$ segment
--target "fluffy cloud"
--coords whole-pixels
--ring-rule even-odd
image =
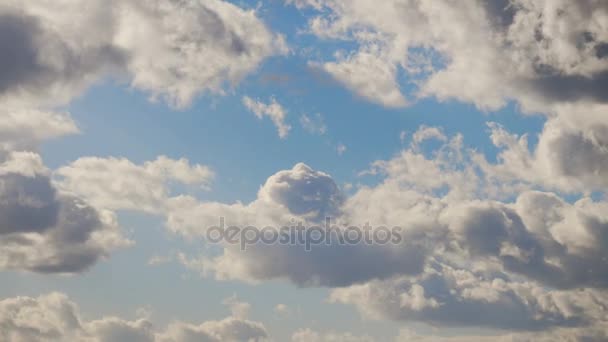
[[[336,62],[327,62],[320,67],[345,85],[349,89],[367,100],[381,104],[388,107],[400,107],[405,106],[407,102],[404,96],[401,92],[397,80],[397,68],[393,64],[385,62],[385,57],[380,55],[377,49],[369,49],[372,51],[360,51],[354,54],[342,57]]]
[[[96,209],[75,196],[56,190],[38,155],[31,153],[18,153],[14,152],[7,155],[0,167],[0,214],[2,221],[0,232],[0,267],[4,269],[13,269],[47,273],[71,273],[80,272],[87,269],[100,259],[108,256],[111,250],[130,244],[120,233],[113,213]]]
[[[236,83],[255,68],[266,57],[287,51],[283,39],[271,33],[252,10],[245,10],[225,1],[215,0],[180,2],[161,0],[143,2],[135,1],[64,1],[53,3],[42,1],[25,2],[10,0],[0,7],[2,30],[0,45],[7,52],[0,62],[0,99],[25,102],[29,104],[63,104],[89,85],[107,75],[123,77],[135,87],[148,92],[154,97],[162,97],[173,106],[180,107],[186,106],[199,94],[206,92],[221,93],[225,85]]]
[[[401,226],[400,242],[388,245],[368,244],[344,245],[333,243],[314,246],[310,252],[298,244],[253,244],[242,250],[238,244],[225,244],[220,255],[198,259],[180,258],[186,266],[214,274],[218,279],[237,279],[254,282],[272,279],[286,279],[300,286],[325,286],[333,288],[331,299],[335,302],[352,304],[367,316],[380,319],[413,320],[442,325],[486,327],[492,329],[557,331],[565,336],[584,326],[597,327],[604,319],[607,256],[603,248],[606,243],[607,210],[605,201],[581,195],[575,200],[566,200],[542,185],[517,178],[512,182],[498,181],[496,169],[512,158],[506,165],[512,165],[518,158],[503,156],[494,164],[482,158],[476,151],[464,148],[461,135],[446,137],[439,128],[421,127],[412,137],[409,147],[390,160],[375,162],[368,173],[382,176],[380,183],[373,186],[361,186],[350,198],[342,195],[330,176],[300,164],[271,176],[260,190],[256,200],[248,204],[226,204],[179,198],[167,222],[172,230],[190,236],[204,236],[204,227],[218,224],[219,216],[226,218],[226,225],[282,226],[290,223],[292,218],[311,224],[318,224],[326,214],[332,216],[336,223],[348,225]],[[490,136],[498,146],[518,140],[494,125]],[[436,150],[423,154],[418,144],[430,138],[438,139],[441,144]]]
[[[605,191],[608,186],[608,156],[606,149],[608,129],[607,122],[608,105],[587,106],[579,105],[560,106],[559,115],[548,120],[538,138],[538,143],[531,152],[528,135],[517,136],[508,132],[498,124],[493,123],[489,125],[493,142],[500,150],[497,157],[499,164],[491,165],[477,158],[485,172],[503,183],[514,182],[537,184],[563,192],[573,193]]]
[[[69,341],[112,342],[179,342],[202,341],[216,342],[223,341],[262,341],[267,339],[268,334],[265,328],[261,323],[233,317],[229,317],[218,321],[208,321],[198,325],[177,321],[162,331],[155,329],[152,323],[145,319],[139,319],[131,321],[115,317],[107,317],[97,320],[87,321],[82,318],[76,304],[65,295],[60,293],[52,293],[35,298],[31,297],[17,297],[0,300],[0,339],[8,341]]]
[[[606,56],[608,8],[602,2],[590,0],[582,1],[474,1],[463,5],[445,1],[429,3],[418,1],[385,1],[380,4],[373,1],[315,0],[290,1],[300,8],[309,7],[320,13],[309,20],[308,31],[321,38],[329,38],[355,42],[357,47],[352,51],[336,53],[336,61],[320,62],[320,66],[356,93],[370,100],[390,107],[405,105],[403,91],[396,80],[401,69],[407,74],[408,80],[417,90],[412,97],[435,96],[440,99],[454,98],[463,101],[475,103],[479,108],[495,110],[511,99],[518,101],[529,110],[550,111],[554,102],[590,101],[605,102],[608,67]]]
[[[20,109],[5,105],[0,111],[0,149],[5,150],[34,150],[42,141],[67,135],[78,133],[79,131],[77,126],[68,113],[44,111],[32,109]]]
[[[492,277],[491,274],[475,273],[467,270],[441,265],[430,269],[422,275],[414,279],[398,278],[382,281],[375,281],[332,291],[331,300],[335,302],[353,304],[367,317],[378,319],[413,320],[444,326],[469,326],[517,330],[543,330],[555,326],[584,326],[602,321],[605,313],[603,308],[606,298],[602,293],[591,290],[571,291],[551,291],[531,283],[512,281],[503,275]]]
[[[252,282],[270,279],[287,279],[299,285],[314,286],[343,286],[377,277],[384,278],[396,274],[414,274],[420,272],[424,263],[426,246],[416,243],[410,244],[404,237],[403,244],[395,246],[352,244],[340,244],[335,235],[329,244],[316,245],[312,252],[306,250],[305,244],[265,244],[261,243],[249,245],[244,252],[239,244],[227,244],[222,254],[211,259],[192,260],[182,257],[182,263],[191,268],[212,273],[219,279],[239,279]],[[225,218],[225,227],[236,225],[243,227],[253,225],[260,229],[269,226],[278,231],[282,226],[295,224],[299,222],[318,225],[324,224],[324,217],[340,217],[340,210],[344,200],[342,194],[330,176],[299,163],[290,170],[281,171],[270,177],[260,189],[256,200],[246,205],[238,203],[232,205],[180,200],[175,201],[175,209],[169,212],[168,225],[172,230],[187,236],[205,236],[205,229],[218,224],[220,216]],[[337,230],[346,228],[336,225]]]
[[[0,114],[0,217],[2,221],[0,229],[0,268],[45,273],[78,273],[86,270],[100,260],[109,256],[110,252],[117,248],[127,246],[132,243],[123,236],[117,224],[114,213],[107,210],[101,210],[90,203],[75,195],[58,188],[51,178],[51,171],[47,169],[39,155],[34,152],[44,140],[78,132],[78,128],[67,113],[20,108],[11,104],[6,104]]]
[[[255,225],[259,226],[283,224],[296,217],[307,221],[320,222],[327,216],[333,216],[337,215],[344,199],[338,187],[328,174],[314,170],[302,163],[298,163],[292,169],[280,171],[268,178],[258,192],[257,199],[249,204],[240,203],[228,204],[213,202],[200,202],[193,197],[185,196],[170,198],[167,222],[170,229],[181,234],[188,236],[204,235],[207,227],[218,224],[219,217],[226,217],[227,225],[234,224],[243,226],[250,225]]]
[[[264,116],[268,116],[277,128],[279,137],[283,139],[286,138],[291,128],[291,126],[285,123],[286,115],[286,111],[273,97],[270,102],[271,103],[266,104],[257,100],[255,100],[247,96],[243,97],[243,104],[251,111],[255,114],[258,119],[262,119]]]
[[[115,210],[137,210],[152,213],[162,213],[171,194],[169,185],[174,182],[206,189],[213,177],[213,173],[208,167],[198,164],[191,165],[189,161],[183,158],[176,160],[160,155],[157,159],[137,165],[125,158],[109,158],[83,157],[55,171],[60,187],[78,195],[103,208]]]

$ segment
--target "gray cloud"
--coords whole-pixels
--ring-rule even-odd
[[[606,103],[608,98],[608,71],[603,71],[590,76],[574,75],[562,75],[557,72],[553,74],[545,75],[541,75],[534,79],[529,80],[529,89],[539,93],[549,101],[562,102],[569,102],[581,100],[591,100],[601,103]]]
[[[29,96],[44,94],[41,98],[47,98],[51,102],[62,99],[52,99],[56,96],[68,98],[85,86],[93,78],[99,77],[102,72],[120,68],[127,62],[127,55],[125,51],[108,43],[98,42],[91,47],[84,49],[70,41],[60,32],[56,32],[38,17],[25,14],[21,11],[13,9],[1,10],[0,19],[0,48],[6,52],[0,59],[0,96],[11,102],[11,96]],[[65,88],[69,94],[64,94]]]
[[[52,186],[48,177],[42,176],[29,177],[16,173],[10,173],[0,177],[0,198],[4,199],[0,208],[0,216],[3,220],[0,230],[1,235],[20,232],[41,232],[55,225],[58,219],[60,206],[56,198],[56,191]]]
[[[0,268],[6,269],[25,270],[43,273],[75,273],[85,271],[100,259],[107,256],[111,250],[129,244],[118,229],[112,213],[100,212],[74,196],[58,192],[47,175],[39,171],[23,170],[19,173],[15,167],[13,171],[0,172],[0,217],[2,221],[0,232]],[[11,163],[18,165],[24,163],[23,157],[13,153],[0,167],[11,169]]]
[[[154,97],[161,97],[174,107],[186,107],[198,95],[205,92],[221,93],[226,84],[235,84],[268,56],[285,52],[286,48],[282,38],[272,34],[254,13],[220,0],[200,2],[175,2],[164,0],[149,2],[125,1],[78,1],[58,6],[41,1],[21,2],[10,0],[0,8],[0,48],[6,52],[0,59],[0,98],[5,101],[19,101],[29,106],[64,104],[80,93],[88,86],[109,75],[150,93]]]

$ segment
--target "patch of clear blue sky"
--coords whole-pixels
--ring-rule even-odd
[[[82,129],[82,133],[47,143],[42,152],[47,164],[55,168],[83,156],[126,157],[137,164],[163,154],[173,158],[187,157],[191,162],[209,165],[217,174],[211,191],[187,190],[202,199],[228,202],[253,200],[261,184],[276,171],[292,167],[296,162],[304,162],[316,169],[330,173],[339,184],[365,182],[357,174],[375,160],[391,158],[404,147],[399,140],[400,131],[412,133],[422,124],[442,127],[447,135],[462,133],[466,145],[484,152],[489,159],[495,158],[496,150],[489,141],[486,121],[497,121],[514,133],[539,132],[543,122],[542,117],[522,116],[512,103],[496,113],[481,113],[473,105],[450,101],[440,103],[433,99],[424,99],[402,109],[387,109],[359,98],[325,75],[308,67],[308,59],[297,52],[288,56],[272,58],[225,96],[203,95],[184,111],[172,110],[162,103],[151,103],[145,94],[109,80],[96,85],[67,107]],[[159,218],[123,213],[119,215],[122,225],[132,230],[131,237],[138,243],[135,247],[115,253],[108,261],[98,264],[87,274],[72,277],[25,275],[10,273],[0,274],[0,295],[36,295],[52,290],[64,291],[79,302],[90,319],[105,314],[133,315],[135,308],[147,305],[152,307],[158,320],[165,323],[172,319],[186,319],[194,322],[225,317],[227,313],[220,300],[235,293],[253,305],[253,318],[264,321],[280,340],[299,327],[342,330],[388,337],[395,334],[398,324],[387,322],[361,322],[353,307],[325,304],[326,289],[300,289],[277,281],[255,286],[234,282],[220,282],[200,278],[174,263],[153,267],[146,266],[151,255],[165,255],[176,250],[186,250],[196,254],[202,241],[185,242],[165,231]],[[333,49],[352,47],[352,43],[322,42],[308,35],[297,35],[297,28],[304,28],[305,18],[296,10],[277,1],[262,7],[259,13],[273,30],[284,33],[291,47],[313,46],[319,51],[318,60],[330,60]],[[243,106],[241,100],[244,94],[267,102],[272,96],[287,109],[287,122],[293,127],[287,139],[281,141],[270,119],[259,120]],[[326,135],[310,135],[299,124],[300,115],[322,114],[328,129]],[[286,320],[278,320],[271,311],[277,303],[285,303],[297,314]],[[335,150],[338,142],[347,146],[347,151],[340,157]]]

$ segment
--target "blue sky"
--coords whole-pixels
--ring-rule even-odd
[[[600,52],[608,38],[602,19],[608,18],[606,7],[595,3],[505,1],[497,13],[483,0],[458,9],[443,1],[426,5],[411,1],[368,1],[310,0],[246,2],[217,0],[184,2],[157,0],[143,5],[134,0],[121,4],[97,2],[90,8],[76,0],[62,13],[40,0],[25,5],[12,0],[0,5],[0,24],[25,43],[13,44],[0,36],[0,45],[23,59],[0,59],[0,101],[5,104],[0,125],[0,173],[5,189],[0,245],[10,251],[0,255],[0,324],[16,327],[0,337],[14,341],[30,336],[1,313],[28,307],[14,298],[31,297],[37,310],[54,322],[62,319],[50,303],[57,301],[76,304],[81,328],[57,328],[59,338],[102,341],[143,336],[142,341],[187,341],[179,333],[194,328],[200,340],[267,339],[278,341],[404,341],[414,335],[424,341],[448,335],[448,341],[519,337],[528,340],[570,337],[601,341],[607,334],[601,303],[605,300],[606,179],[607,171],[605,90],[601,89],[608,63]],[[332,212],[338,220],[358,224],[367,221],[406,227],[405,244],[384,249],[372,246],[330,247],[303,255],[300,249],[258,245],[246,252],[229,245],[211,245],[203,230],[224,216],[236,223],[280,226],[287,217],[314,224],[318,212]],[[76,222],[79,210],[66,220],[61,216],[39,232],[13,219],[10,210],[21,210],[37,219],[37,200],[43,208],[66,207],[65,199],[74,197],[92,208],[96,227]],[[62,225],[92,235],[80,245],[50,239],[63,231]],[[49,200],[28,183],[35,174],[57,193]],[[36,251],[8,238],[43,239],[37,250],[53,253],[35,260]],[[72,261],[70,251],[87,251],[95,243],[93,262]],[[407,267],[421,244],[425,260],[413,271]],[[223,331],[219,328],[224,317],[243,324]],[[38,332],[46,325],[33,316],[25,319]],[[82,10],[93,23],[70,22]],[[342,269],[350,269],[357,281],[339,279]],[[545,69],[554,77],[555,87],[547,87]],[[579,80],[589,80],[588,93],[580,90]],[[535,26],[545,44],[533,43]],[[291,127],[284,137],[277,134],[282,124]],[[33,198],[31,202],[15,200],[16,193]],[[51,262],[59,271],[40,271]],[[116,223],[105,221],[105,213],[116,216]],[[12,186],[14,173],[25,179]],[[315,127],[307,127],[303,118],[311,118]],[[281,114],[267,107],[275,101]],[[245,102],[252,98],[261,112]],[[29,161],[39,154],[41,165]],[[47,341],[41,332],[33,340]],[[575,24],[588,15],[588,24]],[[408,102],[395,105],[395,96]],[[587,266],[590,276],[578,272]]]

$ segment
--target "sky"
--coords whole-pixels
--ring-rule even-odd
[[[364,341],[608,341],[608,57],[608,5],[600,0],[474,0],[469,2],[401,0],[277,0],[257,1],[199,0],[0,0],[0,277],[0,342],[59,341],[116,342],[265,341],[359,342]],[[303,240],[281,242],[283,228],[291,229],[302,223]],[[314,243],[328,219],[338,237]],[[348,232],[362,232],[367,225],[372,238],[350,241]],[[235,227],[237,242],[227,238],[228,227]],[[265,232],[278,239],[267,243]]]

